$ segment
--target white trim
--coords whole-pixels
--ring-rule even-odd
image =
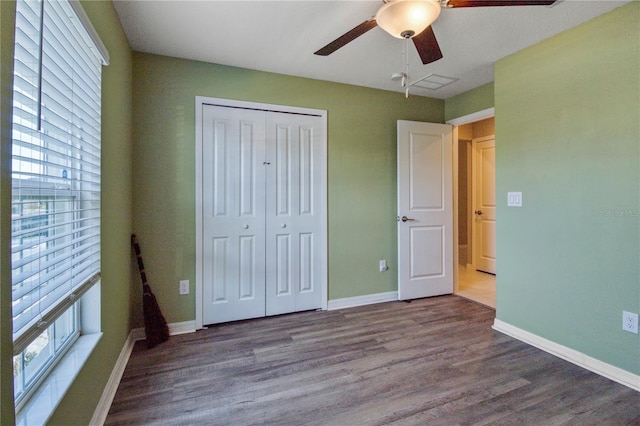
[[[109,411],[133,349],[135,342],[145,340],[145,332],[143,327],[132,329],[117,359],[106,386],[95,410],[89,425],[103,425],[106,420]],[[168,324],[170,335],[175,335],[191,333],[196,331],[195,325],[195,321],[184,321],[186,322],[172,323]]]
[[[328,232],[327,205],[328,199],[327,172],[328,157],[327,153],[328,137],[327,110],[323,110],[234,100],[208,97],[195,96],[195,137],[195,172],[196,186],[195,190],[196,208],[196,251],[195,322],[195,329],[204,329],[203,318],[203,273],[202,269],[203,261],[201,257],[203,243],[202,238],[203,221],[202,212],[202,177],[203,173],[202,156],[203,145],[202,138],[202,115],[203,105],[212,105],[259,110],[319,116],[322,120],[323,132],[323,143],[324,167],[322,168],[320,190],[322,199],[320,208],[322,217],[321,222],[322,253],[324,254],[322,261],[322,276],[320,285],[322,286],[322,310],[328,310]]]
[[[137,340],[135,330],[131,330],[127,339],[117,359],[114,367],[90,422],[90,425],[103,425],[106,420],[108,413],[118,388],[120,382],[136,341]]]
[[[199,265],[203,265],[202,248],[204,243],[202,233],[203,228],[202,199],[202,190],[203,168],[201,154],[203,151],[203,110],[203,105],[207,98],[202,98],[196,95],[195,100],[195,132],[196,136],[195,145],[195,199],[196,221],[196,232],[195,236],[196,240],[195,260],[196,268],[195,297],[195,321],[197,329],[203,329],[203,275],[204,273]]]
[[[77,376],[102,337],[102,332],[80,336],[58,363],[47,376],[30,398],[18,412],[15,424],[19,426],[46,424],[58,405],[74,382]]]
[[[200,96],[196,96],[196,106],[201,106],[205,104],[210,105],[258,110],[300,114],[313,115],[321,117],[325,117],[328,111],[324,110],[272,104],[226,99]]]
[[[197,331],[196,326],[195,320],[191,321],[188,321],[168,324],[169,329],[169,333],[171,336],[185,334],[193,333]],[[135,341],[139,341],[146,340],[145,331],[146,330],[142,327],[138,328],[134,328],[131,332]]]
[[[459,214],[458,210],[459,202],[458,195],[459,197],[459,143],[458,126],[453,126],[452,131],[452,211],[453,217],[452,221],[453,237],[453,270],[452,275],[453,283],[452,290],[455,295],[459,290],[459,278],[458,267],[460,255],[459,250]]]
[[[69,0],[70,5],[76,14],[80,22],[93,42],[98,52],[98,56],[101,57],[103,65],[108,66],[110,62],[109,53],[106,47],[102,41],[99,35],[93,26],[90,19],[84,10],[79,0]]]
[[[640,392],[640,376],[594,358],[583,353],[554,342],[499,320],[495,319],[492,328],[498,331],[567,361],[633,389]]]
[[[493,134],[491,135],[489,135],[476,138],[473,138],[471,142],[472,144],[486,141],[493,140],[495,141],[495,135]]]
[[[456,118],[446,121],[447,124],[455,125],[457,126],[478,121],[493,117],[495,116],[495,108],[491,107],[484,110],[479,111],[460,117]]]
[[[136,328],[131,330],[130,335],[134,340],[134,342],[146,340],[145,330],[142,326],[141,328]]]
[[[379,293],[331,300],[328,301],[328,310],[334,310],[380,303],[394,301],[398,300],[398,291],[393,291],[391,292]]]
[[[168,324],[169,328],[170,335],[176,335],[192,333],[196,331],[195,319],[191,321],[187,321],[175,323]]]

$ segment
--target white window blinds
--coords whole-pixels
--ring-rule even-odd
[[[100,278],[100,189],[101,115],[101,65],[107,63],[106,52],[79,6],[68,1],[18,0],[16,7],[16,22],[14,70],[12,172],[12,292],[14,353],[18,353],[49,324],[69,307],[85,291]]]

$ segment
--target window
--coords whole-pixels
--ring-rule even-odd
[[[77,1],[18,0],[16,7],[13,106],[12,177],[12,293],[14,360],[14,392],[17,406],[23,403],[70,346],[82,334],[81,307],[83,296],[100,279],[100,194],[101,66],[108,63],[108,54]]]

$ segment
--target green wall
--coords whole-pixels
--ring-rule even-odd
[[[640,374],[640,337],[621,330],[622,311],[640,312],[640,1],[632,3],[497,62],[495,68],[497,206],[497,319],[633,373]],[[523,208],[506,208],[507,191],[523,191]]]
[[[11,248],[11,177],[10,173],[11,161],[12,86],[13,77],[13,55],[15,12],[15,3],[11,1],[0,1],[0,175],[0,420],[1,424],[14,424],[14,414],[12,353],[11,274],[10,256]]]
[[[52,424],[88,424],[130,328],[142,326],[138,276],[130,258],[129,235],[133,227],[141,241],[148,274],[169,323],[193,320],[195,271],[194,112],[196,95],[323,109],[328,110],[329,299],[334,299],[396,290],[396,123],[398,119],[441,122],[494,106],[493,83],[444,101],[377,90],[131,52],[110,2],[85,0],[83,5],[111,54],[111,65],[103,69],[103,254],[102,307],[103,338],[54,415]],[[640,375],[640,338],[621,331],[621,311],[640,311],[640,217],[640,67],[640,3],[636,2],[500,61],[496,66],[497,191],[502,200],[510,190],[524,192],[524,208],[498,207],[498,319]],[[14,2],[0,1],[0,84],[2,125],[0,159],[0,278],[0,404],[2,424],[12,424],[10,280],[9,264],[10,140],[9,132]],[[191,295],[177,296],[179,279],[191,280]],[[386,273],[377,272],[377,260],[386,258],[392,268]]]
[[[111,65],[103,68],[102,175],[102,258],[101,310],[103,337],[51,419],[51,424],[70,425],[88,424],[106,384],[112,369],[129,333],[130,301],[130,268],[131,260],[129,236],[132,222],[131,205],[132,196],[131,157],[132,142],[131,129],[132,106],[131,99],[132,75],[132,55],[111,1],[82,1],[83,6],[110,53]],[[15,3],[11,1],[0,1],[1,21],[1,41],[2,147],[1,154],[0,243],[2,285],[0,289],[1,337],[0,359],[1,375],[1,424],[13,424],[13,411],[11,321],[11,280],[9,260],[10,241],[10,134],[6,125],[11,119],[11,96],[12,52],[15,12]]]
[[[490,108],[494,107],[494,82],[481,86],[445,100],[445,119],[446,121],[461,117]]]
[[[322,109],[328,111],[328,234],[329,300],[397,290],[396,245],[396,125],[397,119],[443,122],[444,101],[415,96],[405,99],[403,94],[198,62],[134,52],[134,229],[140,240],[147,273],[168,322],[194,320],[195,313],[195,95]],[[181,278],[191,280],[191,295],[178,296],[178,282]],[[388,259],[391,269],[384,273],[377,272],[379,259]],[[138,310],[135,325],[141,326],[141,315]]]

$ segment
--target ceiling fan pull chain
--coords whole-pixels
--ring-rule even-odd
[[[409,43],[410,37],[405,37],[404,41],[404,45],[403,54],[405,58],[405,70],[403,78],[403,87],[405,87],[405,98],[409,98],[409,86],[408,82],[409,74]]]
[[[407,77],[406,70],[406,53],[407,55],[406,49],[407,43],[406,45],[406,40],[407,39],[403,40],[402,51],[402,58],[403,62],[402,69],[402,73],[401,86],[404,87],[406,86],[406,75]]]

